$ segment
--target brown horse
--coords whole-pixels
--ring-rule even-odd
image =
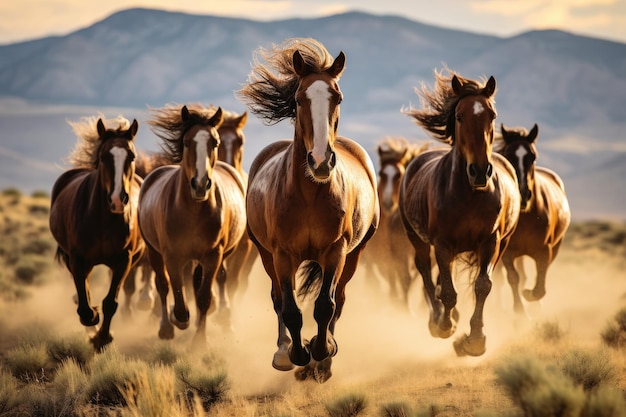
[[[429,143],[420,145],[412,143],[401,137],[388,137],[378,143],[377,150],[379,158],[378,185],[377,191],[381,207],[381,214],[379,226],[377,231],[368,244],[363,254],[362,261],[370,270],[376,270],[383,280],[388,283],[391,297],[398,302],[401,306],[408,307],[408,294],[411,285],[417,275],[413,261],[413,251],[400,216],[399,208],[399,193],[402,179],[407,166],[415,156],[429,148]]]
[[[539,301],[546,293],[545,287],[547,270],[557,255],[563,238],[570,223],[571,215],[568,201],[562,181],[556,173],[546,168],[535,166],[538,155],[535,143],[538,133],[538,127],[536,123],[529,132],[522,128],[508,130],[501,124],[502,141],[497,141],[494,150],[502,155],[511,163],[517,174],[521,199],[521,211],[517,228],[502,258],[502,262],[507,272],[507,278],[512,290],[515,313],[524,315],[525,311],[520,296],[520,273],[515,266],[515,260],[524,256],[529,256],[535,261],[536,269],[535,285],[533,289],[524,289],[522,294],[527,301]],[[526,280],[523,275],[522,286]]]
[[[76,286],[80,321],[84,326],[96,326],[100,319],[97,310],[91,305],[89,285],[89,277],[94,265],[104,264],[113,271],[110,288],[102,303],[104,319],[100,328],[91,340],[95,348],[99,350],[112,341],[110,326],[118,305],[116,300],[120,287],[133,265],[142,255],[144,248],[137,223],[137,204],[141,180],[135,173],[135,148],[133,143],[138,127],[136,119],[131,123],[122,118],[105,122],[100,118],[91,117],[71,125],[80,140],[69,158],[74,168],[63,173],[56,181],[52,190],[49,224],[51,232],[58,244],[56,258],[64,263],[72,275]],[[111,123],[116,126],[107,128]]]
[[[344,306],[346,285],[353,275],[366,243],[375,232],[379,219],[379,208],[373,164],[364,149],[354,141],[337,135],[341,97],[338,81],[346,63],[343,51],[334,60],[322,44],[312,39],[289,39],[271,50],[261,49],[256,52],[268,62],[265,66],[258,59],[249,80],[238,93],[254,112],[264,118],[267,123],[275,123],[286,118],[292,119],[295,127],[294,139],[275,142],[262,150],[253,161],[250,171],[247,200],[248,232],[259,251],[265,269],[272,281],[272,299],[278,322],[278,351],[274,354],[273,365],[277,370],[290,370],[294,365],[303,366],[295,373],[298,380],[313,376],[319,382],[325,382],[331,375],[332,357],[338,352],[334,336],[335,326]],[[313,314],[317,324],[317,334],[308,342],[302,339],[303,316],[296,299],[296,272],[302,264],[305,277],[299,293],[305,295],[315,289],[318,293]]]
[[[470,321],[471,332],[453,343],[457,354],[479,356],[486,351],[486,337],[483,332],[483,314],[484,304],[492,286],[491,279],[492,270],[505,249],[518,221],[520,206],[520,199],[515,172],[505,158],[492,152],[495,112],[493,99],[496,89],[496,82],[493,76],[484,84],[453,74],[446,75],[436,72],[436,86],[432,92],[424,86],[420,92],[426,108],[404,110],[437,139],[450,144],[452,148],[427,151],[415,157],[406,170],[400,193],[400,211],[409,238],[415,250],[415,264],[422,277],[430,308],[429,328],[433,336],[447,338],[455,332],[458,315],[456,308],[457,297],[451,272],[453,262],[458,255],[469,252],[480,271],[474,281],[475,309]],[[433,248],[440,273],[435,287],[431,276],[431,244]]]
[[[223,260],[233,252],[245,232],[245,184],[235,169],[217,159],[219,140],[218,129],[224,118],[220,107],[216,110],[182,106],[170,106],[153,110],[153,117],[149,122],[155,133],[162,140],[163,150],[173,163],[155,169],[146,176],[139,198],[139,225],[148,249],[151,266],[156,275],[156,285],[160,296],[162,313],[159,334],[159,338],[170,339],[174,337],[174,324],[180,329],[186,329],[189,325],[190,316],[183,287],[185,271],[189,271],[189,263],[197,263],[193,284],[197,310],[197,328],[193,343],[198,346],[206,345],[206,317],[212,302],[212,286],[219,272],[224,273]],[[171,316],[167,305],[167,296],[171,285],[175,302]]]

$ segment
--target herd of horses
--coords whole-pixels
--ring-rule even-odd
[[[58,244],[57,258],[67,266],[76,285],[79,319],[84,326],[98,326],[101,316],[90,300],[89,275],[95,265],[103,264],[111,269],[111,286],[102,303],[103,321],[91,341],[98,351],[112,341],[110,326],[121,287],[130,296],[135,290],[135,272],[143,267],[144,287],[138,306],[152,309],[155,284],[160,300],[159,338],[173,339],[175,327],[186,330],[191,319],[186,294],[194,294],[197,311],[195,345],[205,346],[206,315],[216,309],[227,326],[235,294],[245,289],[252,265],[258,257],[271,280],[271,296],[278,323],[277,349],[271,364],[283,372],[297,367],[295,378],[325,381],[332,375],[331,363],[338,350],[334,332],[346,299],[346,287],[361,262],[370,276],[376,271],[387,280],[397,303],[407,304],[410,285],[420,274],[430,315],[429,329],[433,337],[447,338],[454,334],[459,317],[452,265],[461,256],[474,265],[475,308],[470,320],[470,332],[454,341],[456,354],[478,356],[487,350],[483,319],[484,304],[491,288],[493,270],[501,261],[513,294],[515,313],[524,314],[520,293],[530,302],[544,297],[547,268],[556,256],[571,218],[563,183],[553,171],[535,166],[537,125],[530,130],[501,128],[501,139],[495,134],[495,77],[475,82],[453,72],[435,72],[435,87],[418,90],[423,107],[402,110],[443,145],[414,145],[403,139],[387,139],[378,146],[379,173],[365,149],[353,140],[337,135],[342,94],[338,83],[347,59],[342,51],[334,59],[320,42],[309,38],[294,38],[268,49],[256,50],[251,74],[236,96],[269,126],[287,118],[294,124],[294,139],[273,142],[256,155],[247,174],[242,167],[246,113],[239,115],[209,105],[172,105],[154,109],[148,123],[161,142],[161,153],[138,155],[133,143],[138,127],[137,120],[90,118],[72,124],[79,140],[69,159],[74,167],[58,177],[51,194],[50,229]],[[318,330],[310,340],[302,337],[303,318],[298,296],[315,296],[313,311]],[[525,280],[519,261],[524,255],[534,259],[538,268],[534,288],[521,290]],[[167,302],[170,289],[175,303],[170,313]]]

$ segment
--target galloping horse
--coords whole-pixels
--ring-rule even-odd
[[[426,108],[404,110],[436,139],[450,144],[452,148],[427,151],[414,158],[407,168],[400,192],[400,211],[410,241],[415,249],[415,264],[422,277],[430,308],[429,330],[433,336],[447,338],[455,332],[458,315],[456,308],[457,297],[451,272],[452,263],[459,254],[469,251],[479,271],[473,284],[476,298],[474,312],[470,320],[471,332],[455,341],[454,346],[458,355],[482,356],[486,349],[486,337],[483,332],[483,314],[484,304],[492,286],[491,279],[492,270],[504,251],[516,227],[520,209],[520,199],[515,172],[505,158],[492,152],[495,112],[493,99],[496,89],[496,82],[493,76],[484,84],[453,74],[436,73],[436,87],[430,92],[424,85],[420,92]],[[440,273],[436,287],[431,276],[431,244],[433,248]]]
[[[334,336],[335,326],[344,306],[346,285],[353,275],[366,243],[375,232],[379,219],[379,208],[373,164],[364,149],[354,141],[337,135],[340,105],[342,94],[337,83],[346,63],[343,51],[334,60],[322,44],[313,39],[289,39],[271,50],[261,49],[256,52],[268,62],[266,67],[258,59],[248,81],[238,93],[254,113],[260,115],[269,124],[288,118],[294,121],[295,130],[293,140],[277,141],[264,148],[255,158],[250,169],[247,199],[248,232],[259,251],[265,269],[272,281],[272,299],[278,322],[278,349],[273,358],[273,368],[285,371],[302,366],[296,373],[298,380],[313,377],[320,383],[330,378],[332,358],[338,351]],[[317,324],[317,334],[308,342],[302,339],[303,316],[296,299],[296,274],[301,264],[305,279],[300,288],[301,295],[318,290],[313,314]]]
[[[151,265],[156,275],[156,284],[161,300],[162,313],[159,334],[159,338],[170,339],[174,337],[174,324],[180,329],[186,329],[189,325],[190,316],[183,287],[185,272],[191,262],[198,264],[192,281],[197,308],[197,330],[192,344],[200,347],[206,345],[206,316],[212,301],[212,287],[218,273],[223,273],[223,262],[234,250],[245,232],[245,185],[239,173],[232,167],[217,159],[219,140],[218,129],[223,120],[221,107],[216,110],[182,106],[171,106],[153,110],[153,118],[148,122],[162,141],[163,150],[172,163],[155,169],[146,176],[139,198],[139,225],[147,247]],[[171,284],[175,304],[170,316],[167,304],[167,296]]]
[[[539,127],[535,124],[529,132],[522,128],[508,130],[501,124],[502,140],[495,143],[494,150],[502,155],[511,163],[517,174],[521,199],[521,211],[517,228],[510,241],[501,261],[507,272],[507,279],[512,289],[515,313],[524,315],[525,311],[520,296],[520,275],[514,264],[515,260],[525,255],[534,259],[536,266],[536,281],[533,289],[524,289],[522,294],[527,301],[539,301],[546,293],[545,283],[548,268],[557,255],[562,241],[570,222],[571,215],[568,201],[562,181],[556,173],[546,168],[535,166],[538,154],[535,144]],[[526,281],[523,275],[522,285]]]
[[[381,207],[381,214],[379,226],[377,231],[368,244],[361,261],[370,269],[376,269],[382,278],[388,283],[391,297],[398,302],[401,306],[408,307],[408,292],[416,274],[413,261],[413,250],[406,233],[398,208],[401,182],[407,166],[414,157],[429,148],[429,143],[420,145],[412,143],[401,137],[388,137],[378,143],[377,150],[379,158],[378,183],[378,196]]]
[[[52,190],[49,224],[51,232],[58,244],[56,258],[64,263],[73,276],[78,296],[78,315],[83,326],[96,326],[100,319],[97,310],[91,306],[89,283],[89,276],[94,266],[100,264],[108,266],[112,272],[110,288],[102,303],[104,319],[100,328],[90,341],[98,351],[113,340],[110,331],[111,320],[117,309],[117,296],[121,285],[135,262],[142,256],[144,248],[137,222],[137,204],[141,180],[135,173],[135,148],[133,143],[138,127],[136,119],[131,123],[120,117],[115,120],[105,122],[100,118],[91,117],[72,124],[75,132],[80,139],[69,158],[74,168],[63,173],[56,181]],[[111,123],[116,126],[107,128]]]

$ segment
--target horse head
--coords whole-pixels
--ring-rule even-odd
[[[405,139],[401,138],[395,139],[388,139],[378,145],[377,149],[379,157],[378,197],[381,203],[381,209],[387,213],[390,214],[397,210],[399,201],[399,193],[401,181],[407,166],[414,155],[413,150]]]
[[[494,122],[496,114],[492,98],[496,90],[496,80],[492,75],[482,89],[466,88],[461,78],[455,75],[452,79],[452,89],[458,100],[453,114],[454,120],[454,134],[453,139],[455,147],[459,149],[466,162],[466,173],[470,184],[474,190],[486,190],[493,172],[493,167],[491,159],[494,135]]]
[[[509,130],[501,123],[501,130],[504,147],[500,152],[511,164],[516,171],[521,198],[521,211],[527,211],[531,208],[535,178],[535,163],[537,156],[537,151],[535,145],[535,141],[538,134],[538,127],[536,123],[529,132],[524,129],[513,129]]]
[[[181,116],[183,124],[189,124],[182,137],[183,145],[183,153],[181,166],[189,183],[192,199],[199,201],[204,201],[208,198],[212,183],[212,179],[213,169],[218,159],[218,149],[220,142],[220,137],[218,130],[223,121],[223,113],[220,106],[211,117],[206,120],[198,118],[188,110],[187,106],[181,107]]]
[[[97,122],[97,129],[98,137],[101,142],[98,155],[98,168],[100,172],[101,184],[106,193],[111,212],[120,214],[124,212],[129,201],[130,189],[134,177],[135,169],[135,159],[136,153],[133,141],[138,129],[138,121],[135,119],[127,130],[121,129],[107,129],[101,117]]]
[[[231,114],[227,111],[223,122],[218,130],[221,142],[218,148],[218,159],[232,166],[241,173],[243,172],[243,149],[245,141],[245,137],[243,129],[247,121],[247,111],[240,115]]]
[[[314,67],[306,62],[300,52],[296,50],[293,55],[293,68],[299,79],[299,84],[295,94],[296,108],[296,115],[295,122],[296,136],[303,139],[307,154],[306,158],[309,174],[315,182],[327,182],[336,163],[334,144],[336,138],[340,112],[339,106],[343,97],[337,81],[344,69],[345,61],[345,54],[341,51],[329,68],[324,71],[316,71]]]

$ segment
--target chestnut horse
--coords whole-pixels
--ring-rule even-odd
[[[219,135],[217,130],[224,119],[221,108],[216,110],[182,106],[169,106],[153,110],[153,118],[148,122],[162,141],[162,147],[172,164],[156,168],[146,176],[139,198],[139,225],[147,247],[151,266],[156,275],[156,285],[161,301],[161,318],[159,338],[170,339],[174,337],[174,325],[180,329],[186,329],[189,325],[190,316],[183,285],[190,263],[197,264],[193,285],[197,309],[197,327],[193,342],[194,346],[206,346],[206,316],[212,303],[212,286],[219,272],[225,274],[223,262],[234,250],[245,232],[245,185],[239,173],[232,167],[218,160]],[[167,304],[167,296],[171,285],[175,303],[170,316]]]
[[[522,293],[526,301],[539,301],[546,293],[545,287],[547,270],[556,257],[571,219],[571,214],[563,183],[556,173],[546,168],[535,166],[538,155],[535,143],[538,135],[538,127],[536,123],[530,131],[520,128],[508,130],[501,124],[502,141],[496,141],[495,151],[501,154],[511,163],[517,174],[521,199],[521,210],[518,226],[510,241],[501,261],[507,272],[507,278],[512,290],[514,306],[514,311],[524,316],[525,312],[520,296],[520,274],[523,270],[518,271],[514,264],[516,260],[524,256],[530,256],[536,263],[536,278],[533,290],[524,289]],[[525,276],[523,276],[522,287],[526,281]]]
[[[278,320],[278,349],[273,358],[273,368],[285,371],[296,365],[302,367],[295,373],[298,379],[314,378],[319,382],[325,382],[331,375],[332,357],[338,352],[333,332],[344,307],[346,285],[353,275],[364,247],[377,228],[379,216],[375,171],[371,160],[364,149],[354,141],[337,135],[341,97],[338,81],[346,63],[343,51],[334,60],[323,45],[314,39],[297,38],[288,40],[270,50],[260,49],[256,53],[267,61],[266,66],[258,59],[247,82],[238,93],[254,113],[260,115],[269,124],[288,118],[294,121],[294,140],[277,141],[264,148],[255,158],[250,169],[247,200],[248,233],[259,250],[263,265],[272,281],[272,300]],[[299,286],[301,296],[317,291],[313,314],[317,325],[317,334],[308,342],[302,339],[303,316],[296,299],[296,274],[300,266],[306,280]]]
[[[408,308],[408,294],[411,285],[417,275],[413,261],[413,249],[407,237],[398,208],[400,186],[407,166],[415,156],[429,148],[429,143],[420,145],[412,143],[401,137],[388,137],[379,142],[377,146],[377,153],[379,157],[378,184],[377,190],[381,208],[381,214],[379,226],[377,231],[368,244],[361,261],[371,270],[376,270],[381,277],[389,286],[390,296],[402,306]]]
[[[404,111],[436,139],[451,144],[450,148],[427,151],[414,158],[407,168],[400,192],[400,211],[410,241],[415,249],[415,264],[423,279],[430,310],[429,328],[432,336],[446,338],[455,332],[458,315],[456,308],[457,297],[451,272],[453,262],[458,255],[469,252],[470,258],[479,268],[478,275],[473,282],[475,297],[475,309],[470,321],[470,334],[461,337],[453,344],[458,355],[482,356],[486,349],[486,337],[483,331],[483,308],[492,285],[491,276],[494,266],[502,255],[516,227],[520,209],[520,199],[515,172],[505,158],[492,152],[496,112],[493,99],[497,83],[492,75],[484,85],[452,73],[445,75],[435,71],[436,86],[431,92],[424,86],[420,92],[425,105],[425,109],[409,109]],[[431,244],[440,273],[435,287],[431,276]]]
[[[103,264],[110,268],[112,275],[109,290],[102,303],[103,319],[102,325],[90,341],[98,351],[113,340],[110,330],[111,321],[118,307],[117,298],[120,288],[134,263],[142,256],[144,248],[137,222],[137,203],[142,179],[135,175],[135,149],[133,141],[138,129],[138,122],[134,119],[132,124],[122,117],[105,122],[102,118],[91,117],[72,124],[79,141],[69,158],[74,168],[63,173],[56,181],[52,190],[49,223],[51,232],[58,244],[56,259],[64,263],[73,276],[77,292],[78,314],[83,325],[96,326],[100,319],[97,309],[91,305],[89,282],[90,273],[95,265]]]

